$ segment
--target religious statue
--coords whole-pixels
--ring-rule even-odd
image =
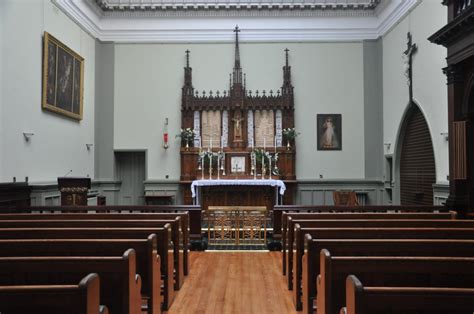
[[[242,140],[242,123],[244,119],[241,116],[241,115],[240,111],[236,111],[232,120],[234,123],[234,140]]]

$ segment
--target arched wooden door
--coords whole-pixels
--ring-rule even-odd
[[[433,185],[436,180],[436,175],[435,162],[432,142],[428,126],[422,113],[417,106],[413,106],[411,113],[407,115],[406,127],[401,149],[400,170],[400,195],[401,205],[433,205]]]

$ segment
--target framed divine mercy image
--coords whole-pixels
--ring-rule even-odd
[[[83,114],[83,92],[84,70],[84,58],[75,52],[50,34],[45,31],[43,43],[43,79],[42,102],[42,108],[78,120],[82,120]]]
[[[317,150],[328,151],[342,150],[342,119],[341,114],[317,114]]]

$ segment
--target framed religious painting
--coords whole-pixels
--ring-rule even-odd
[[[341,114],[317,114],[317,149],[324,151],[338,150],[342,150],[342,119]]]
[[[42,107],[43,109],[55,112],[77,120],[82,120],[83,114],[83,93],[84,71],[84,58],[82,57],[50,34],[45,31],[43,45],[43,76]]]

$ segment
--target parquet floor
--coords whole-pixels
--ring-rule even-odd
[[[292,300],[292,296],[285,286],[285,278],[281,272],[281,252],[190,252],[190,275],[186,278],[183,286],[177,294],[168,314],[203,314],[226,313],[264,314],[268,313],[285,314],[291,314],[296,313]]]

